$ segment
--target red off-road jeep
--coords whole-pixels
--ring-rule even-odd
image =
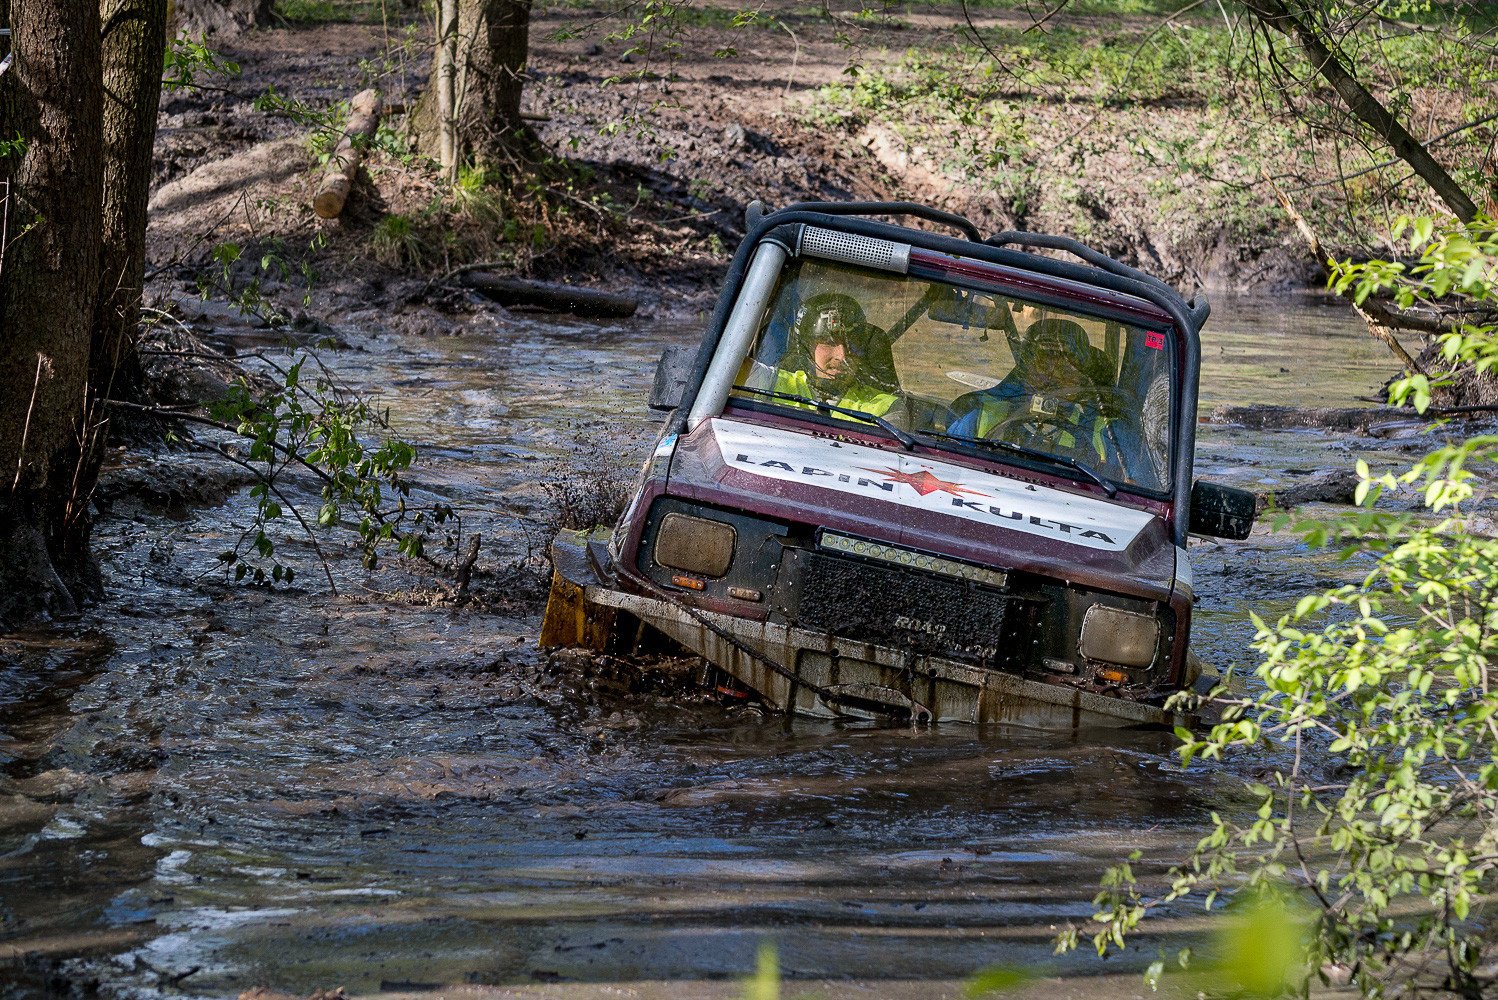
[[[1187,533],[1243,538],[1254,520],[1253,494],[1192,480],[1201,327],[1209,311],[1158,280],[1066,238],[1009,231],[986,240],[964,219],[915,204],[799,204],[767,215],[751,206],[749,230],[699,349],[663,356],[650,404],[671,414],[624,515],[615,528],[559,535],[552,548],[556,572],[541,642],[601,649],[637,642],[647,626],[682,644],[777,708],[820,717],[886,717],[1062,726],[1170,723],[1165,698],[1193,682],[1200,667],[1188,652],[1193,600]],[[960,237],[878,221],[894,214],[953,228]],[[1061,251],[1076,261],[1024,252],[1021,246]]]

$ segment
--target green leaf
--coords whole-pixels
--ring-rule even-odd
[[[1034,974],[1022,968],[1004,965],[997,965],[984,968],[970,977],[964,985],[964,995],[970,998],[978,998],[1012,991],[1028,984],[1036,978]]]
[[[773,944],[767,941],[760,944],[757,954],[755,975],[744,982],[743,996],[745,1000],[779,1000],[781,979],[777,952]]]

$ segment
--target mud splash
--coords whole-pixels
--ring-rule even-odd
[[[342,560],[339,599],[314,589],[289,596],[233,587],[203,570],[247,516],[239,493],[187,519],[148,498],[117,498],[101,535],[113,597],[79,623],[0,641],[0,963],[23,995],[61,984],[114,996],[230,996],[257,984],[296,994],[343,984],[354,995],[548,984],[724,982],[750,969],[759,940],[777,941],[787,977],[941,996],[977,967],[1009,961],[1068,975],[1097,971],[1086,957],[1052,960],[1050,938],[1066,921],[1085,921],[1100,869],[1137,848],[1145,869],[1180,854],[1209,809],[1234,807],[1239,776],[1199,765],[1180,771],[1167,734],[1103,732],[1060,736],[1009,729],[884,730],[789,721],[700,697],[677,698],[690,667],[635,683],[628,672],[547,658],[534,649],[538,605],[521,594],[476,611],[423,600],[416,577],[368,576]],[[351,331],[335,362],[348,381],[376,393],[410,435],[427,442],[419,489],[466,508],[465,530],[483,532],[490,588],[514,590],[502,569],[522,565],[557,516],[559,475],[584,490],[629,477],[655,431],[640,402],[662,343],[695,341],[699,328],[543,323],[515,318],[495,332],[423,339]],[[1347,318],[1302,299],[1220,306],[1207,338],[1206,398],[1294,400],[1309,392],[1350,402],[1382,378],[1382,358]],[[1261,539],[1197,550],[1201,653],[1217,663],[1245,657],[1245,593],[1270,612],[1346,569],[1306,557],[1294,542]],[[1318,434],[1202,428],[1201,474],[1247,484],[1350,461],[1374,442]],[[1283,385],[1264,369],[1277,355],[1298,381],[1309,377],[1314,350],[1341,359],[1313,384]],[[1162,935],[1194,931],[1184,918]]]

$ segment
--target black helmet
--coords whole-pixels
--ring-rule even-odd
[[[796,314],[795,329],[803,344],[808,345],[819,343],[846,343],[850,334],[865,323],[864,311],[855,299],[843,293],[828,292],[812,296],[802,303]]]
[[[1064,388],[1095,387],[1099,380],[1098,352],[1092,347],[1082,326],[1074,321],[1056,317],[1047,317],[1030,324],[1023,332],[1011,331],[1007,335],[1017,366],[1031,387],[1050,391]]]

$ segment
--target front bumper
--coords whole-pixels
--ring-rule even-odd
[[[608,563],[605,533],[562,532],[553,544],[555,575],[541,645],[604,648],[622,613],[648,625],[697,654],[753,691],[774,709],[822,719],[906,717],[922,721],[1017,724],[1049,729],[1191,725],[1194,719],[1152,705],[1028,679],[1004,672],[779,623],[755,621],[689,607],[669,599],[630,592],[614,585]]]

